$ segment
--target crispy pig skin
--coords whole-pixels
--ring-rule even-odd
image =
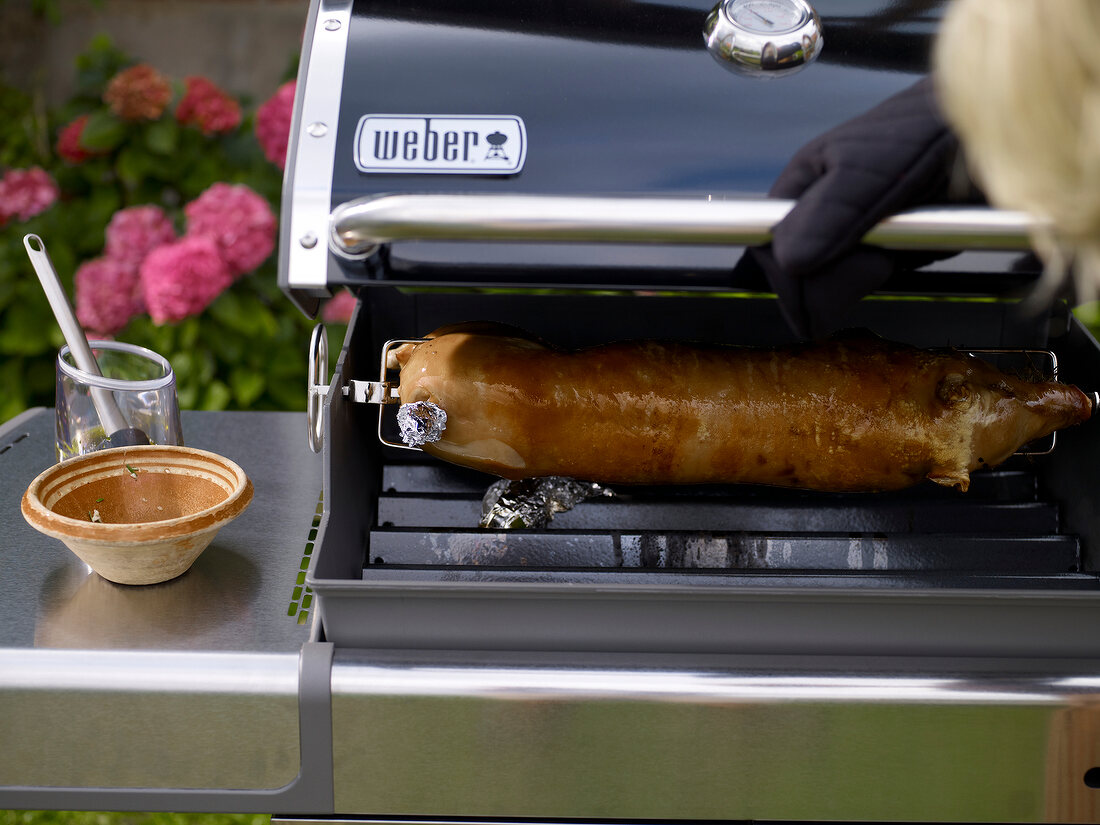
[[[630,341],[573,351],[557,350],[515,329],[493,324],[466,324],[437,330],[425,344],[405,345],[394,352],[395,366],[400,366],[400,402],[432,401],[449,415],[442,440],[423,449],[441,459],[511,479],[556,475],[618,484],[753,483],[829,491],[878,491],[905,488],[926,479],[966,491],[972,470],[1001,463],[1026,442],[1089,419],[1092,402],[1075,386],[1053,382],[1029,382],[1002,372],[979,358],[952,350],[923,350],[865,335],[842,336],[825,342],[778,349],[710,346],[660,341]]]

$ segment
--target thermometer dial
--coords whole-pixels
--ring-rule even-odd
[[[807,0],[722,0],[707,17],[703,31],[708,51],[726,67],[739,74],[760,77],[774,77],[788,75],[800,70],[817,58],[824,43],[819,16]]]
[[[808,17],[808,11],[804,5],[786,0],[732,0],[725,5],[725,13],[733,24],[748,32],[763,34],[777,34],[791,31],[801,26]]]

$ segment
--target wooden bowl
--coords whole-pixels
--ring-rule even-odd
[[[241,514],[253,497],[253,485],[238,464],[213,453],[188,447],[151,445],[103,450],[71,459],[47,469],[32,481],[21,500],[22,516],[38,531],[59,539],[101,577],[120,584],[150,584],[170,580],[187,571],[221,528]]]

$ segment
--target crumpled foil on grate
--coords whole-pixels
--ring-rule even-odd
[[[443,409],[434,403],[426,401],[417,401],[400,405],[396,416],[401,440],[410,447],[419,447],[425,444],[439,441],[446,427],[447,415]]]
[[[480,527],[501,529],[524,528],[538,528],[546,526],[556,513],[565,512],[586,499],[593,497],[610,497],[615,495],[614,491],[594,482],[581,482],[567,477],[545,477],[511,481],[502,479],[490,485],[483,498]]]

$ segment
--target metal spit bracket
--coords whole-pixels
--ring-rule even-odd
[[[317,454],[322,450],[324,440],[323,417],[324,402],[330,389],[327,373],[328,355],[327,334],[323,324],[317,324],[314,329],[310,340],[307,382],[308,399],[307,403],[308,439],[311,450]],[[386,340],[382,348],[378,381],[351,379],[341,389],[341,394],[351,402],[362,404],[392,405],[400,403],[399,382],[387,381],[387,365],[391,351],[400,345],[422,343],[430,339],[420,338]],[[420,451],[420,448],[387,438],[383,431],[383,417],[380,410],[378,426],[378,437],[382,443],[395,448]]]
[[[1058,361],[1057,356],[1053,351],[1038,349],[1014,348],[985,348],[981,349],[970,349],[965,352],[975,357],[992,356],[1010,356],[1026,358],[1031,366],[1036,366],[1034,358],[1047,358],[1048,364],[1045,369],[1038,367],[1045,380],[1055,381],[1058,377]],[[1031,456],[1038,456],[1050,454],[1054,449],[1057,439],[1056,431],[1041,441],[1026,444],[1014,455]]]
[[[399,382],[387,381],[389,355],[397,346],[423,343],[430,339],[420,338],[407,339],[392,339],[385,342],[382,348],[380,362],[379,376],[378,381],[351,379],[342,388],[343,395],[353,402],[383,405],[400,404]],[[380,409],[378,421],[378,438],[385,445],[401,449],[421,451],[419,446],[412,446],[386,437],[383,431],[384,418]]]

